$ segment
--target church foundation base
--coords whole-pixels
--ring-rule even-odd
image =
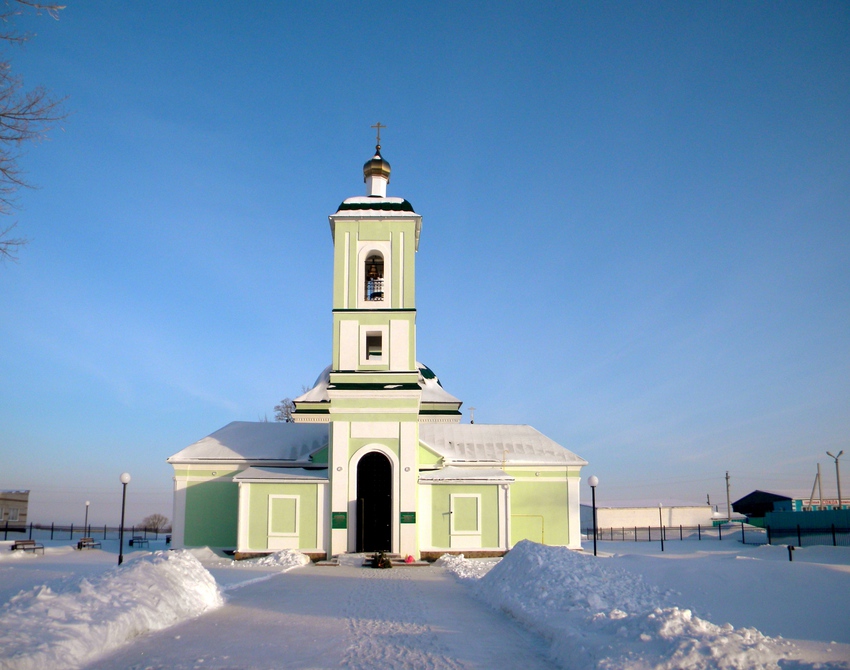
[[[234,560],[243,560],[268,556],[276,553],[272,551],[260,552],[244,552],[236,551],[233,555]],[[327,559],[327,554],[323,552],[322,553],[314,552],[303,552],[313,563]]]
[[[462,555],[466,558],[485,558],[502,557],[508,552],[504,550],[444,550],[440,551],[421,551],[420,554],[422,560],[431,562],[435,561],[445,554],[456,555]]]

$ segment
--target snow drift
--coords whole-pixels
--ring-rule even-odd
[[[223,599],[215,580],[196,558],[186,551],[169,551],[143,555],[92,579],[80,579],[57,592],[43,584],[15,596],[0,609],[0,647],[3,651],[0,666],[3,670],[57,669],[75,667],[144,633],[164,628],[222,605]]]
[[[440,564],[471,585],[477,596],[494,607],[504,611],[550,640],[552,658],[561,665],[573,669],[595,668],[628,670],[704,670],[749,668],[779,669],[779,660],[787,658],[793,645],[783,640],[769,637],[752,628],[734,629],[730,624],[718,625],[694,616],[690,610],[667,606],[667,596],[644,582],[640,577],[606,564],[605,560],[558,547],[549,547],[524,541],[518,544],[500,562],[473,566],[475,562],[456,557],[443,557]]]

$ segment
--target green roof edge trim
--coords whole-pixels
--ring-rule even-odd
[[[399,203],[390,202],[362,203],[341,203],[337,211],[356,210],[370,210],[393,211],[405,211],[414,212],[412,205],[406,199]]]

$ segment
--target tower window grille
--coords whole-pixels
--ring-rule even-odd
[[[365,299],[369,301],[382,301],[384,298],[384,261],[381,255],[375,254],[369,256],[366,261],[365,276]]]

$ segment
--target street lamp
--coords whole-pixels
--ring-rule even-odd
[[[84,532],[87,536],[88,534],[88,524],[87,524],[90,501],[86,500],[88,501],[85,501],[85,511]]]
[[[662,510],[662,504],[663,503],[659,502],[659,526],[661,546],[661,551],[664,552],[664,533],[663,529]]]
[[[131,481],[131,477],[129,473],[125,472],[120,475],[120,480],[123,486],[121,520],[119,530],[119,550],[118,565],[120,566],[123,562],[123,538],[125,513],[126,495],[127,484]]]
[[[594,475],[588,478],[588,483],[592,490],[592,502],[593,524],[593,544],[594,556],[597,556],[597,522],[596,499],[596,487],[599,481],[597,477]]]
[[[834,459],[835,463],[837,481],[838,499],[838,509],[841,510],[842,508],[842,497],[840,481],[839,458],[843,455],[844,451],[842,449],[837,455],[833,455],[831,452],[827,451],[827,455]]]

